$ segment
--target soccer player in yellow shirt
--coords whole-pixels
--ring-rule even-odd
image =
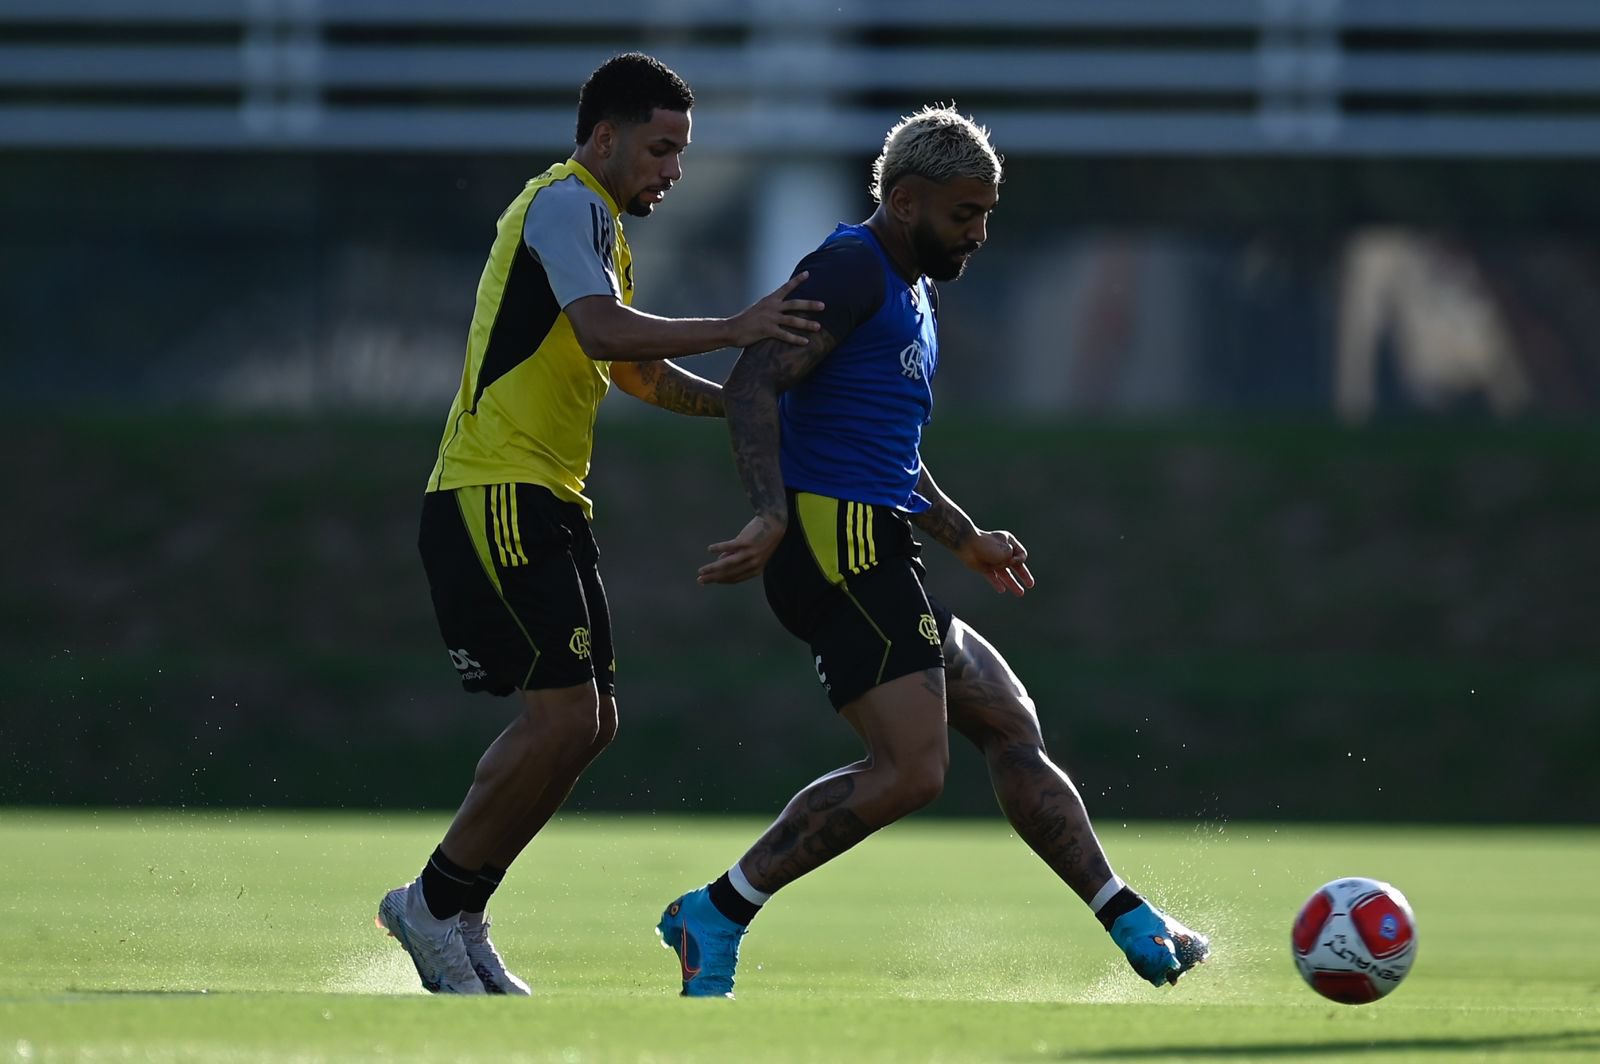
[[[431,992],[528,994],[527,984],[509,972],[488,937],[487,902],[506,870],[562,803],[585,768],[617,730],[612,633],[584,491],[598,406],[611,385],[654,405],[686,415],[723,416],[721,388],[665,360],[766,339],[802,345],[819,326],[798,312],[821,310],[822,302],[788,299],[800,276],[728,319],[662,318],[631,309],[635,279],[621,215],[648,216],[682,176],[681,155],[690,142],[693,92],[678,75],[650,56],[634,53],[614,57],[596,69],[580,91],[574,154],[532,180],[504,211],[479,284],[462,377],[424,497],[419,546],[444,644],[465,690],[518,697],[516,716],[482,756],[465,799],[417,880],[384,896],[376,918],[408,951],[424,987]]]

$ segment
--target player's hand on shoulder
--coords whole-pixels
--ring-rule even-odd
[[[802,271],[730,320],[736,347],[745,348],[761,340],[770,338],[797,345],[807,345],[811,336],[821,328],[820,322],[801,316],[801,312],[815,312],[825,309],[825,303],[814,300],[788,298],[795,288],[808,278],[808,272]]]
[[[760,574],[783,538],[787,523],[773,516],[759,514],[752,518],[734,539],[711,544],[707,550],[717,558],[698,569],[698,582],[702,584],[732,584],[742,582]]]
[[[1035,580],[1027,565],[1028,551],[1010,531],[998,530],[994,531],[980,531],[967,542],[958,553],[965,565],[984,576],[998,593],[1020,596],[1035,586]]]

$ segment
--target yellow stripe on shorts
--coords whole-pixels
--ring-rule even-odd
[[[871,542],[872,508],[867,503],[849,502],[847,514],[846,530],[850,569],[851,573],[859,573],[875,564],[875,547]]]
[[[847,565],[850,572],[855,574],[858,570],[855,530],[856,504],[852,501],[845,501],[844,534],[847,556]]]
[[[520,540],[520,526],[518,521],[516,485],[508,485],[510,504],[509,521],[516,555],[520,558],[520,564],[529,564],[529,559],[524,550]]]
[[[475,552],[485,573],[499,595],[503,592],[497,570],[492,562],[491,549],[485,515],[485,501],[486,489],[481,486],[467,486],[453,490],[461,516]]]
[[[796,503],[805,540],[822,574],[832,584],[842,583],[843,577],[839,562],[839,501],[829,497],[797,491]]]

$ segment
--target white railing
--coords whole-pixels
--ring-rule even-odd
[[[686,76],[698,93],[696,140],[701,150],[855,153],[870,149],[894,113],[924,101],[953,98],[980,115],[1010,154],[1156,153],[1597,156],[1600,148],[1600,0],[926,0],[589,0],[576,4],[518,0],[0,0],[0,148],[77,148],[498,151],[569,145],[576,86],[605,55],[636,46],[658,55]]]

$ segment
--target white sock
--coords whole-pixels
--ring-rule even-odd
[[[758,906],[764,905],[771,898],[771,894],[759,891],[750,883],[737,862],[728,872],[730,884],[743,898],[752,904]]]
[[[1110,880],[1105,883],[1089,902],[1090,907],[1092,912],[1097,913],[1118,893],[1127,885],[1119,877],[1113,874]]]

